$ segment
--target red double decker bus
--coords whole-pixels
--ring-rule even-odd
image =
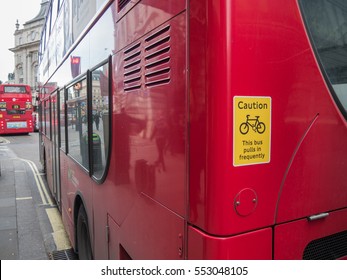
[[[33,132],[32,103],[32,95],[30,86],[21,84],[0,84],[0,134],[25,134]]]
[[[72,1],[51,1],[41,44],[40,82],[41,86],[41,157],[46,170],[48,184],[56,200],[73,247],[82,259],[344,259],[347,255],[347,77],[346,4],[344,0],[166,0]]]

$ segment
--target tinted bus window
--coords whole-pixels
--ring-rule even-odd
[[[46,118],[45,116],[46,124],[46,136],[49,138],[51,138],[51,121],[50,114],[51,106],[51,102],[50,98],[46,100]]]
[[[67,131],[68,135],[68,153],[77,161],[82,164],[85,168],[89,169],[88,139],[88,115],[87,92],[87,84],[86,79],[73,83],[67,90],[68,97],[67,98],[67,105],[68,127]]]
[[[65,92],[66,91],[62,90],[60,92],[60,131],[60,146],[63,151],[66,151],[66,138],[65,131],[66,127],[65,122]]]
[[[44,102],[44,112],[43,117],[44,115],[42,122],[43,120],[43,131],[45,135],[49,138],[50,138],[50,100],[48,99],[47,98]]]
[[[334,94],[343,114],[347,117],[347,32],[347,2],[344,0],[302,0],[301,5],[306,23],[311,35],[312,42],[316,49],[319,59],[328,79],[328,81],[333,88]]]
[[[93,123],[92,128],[92,132],[93,140],[92,138],[93,154],[93,176],[97,179],[101,179],[105,171],[108,153],[109,141],[109,95],[108,64],[105,64],[92,72],[92,119]]]
[[[52,17],[52,25],[53,27],[56,20],[58,12],[59,7],[57,6],[59,5],[58,0],[53,0],[51,1]]]

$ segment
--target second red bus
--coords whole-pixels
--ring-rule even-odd
[[[31,89],[29,85],[17,84],[0,84],[0,134],[25,134],[33,132],[32,101],[32,96]]]

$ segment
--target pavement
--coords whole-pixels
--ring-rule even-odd
[[[67,250],[71,248],[66,234],[62,224],[60,214],[57,207],[51,198],[48,191],[44,176],[33,162],[29,160],[18,158],[14,152],[10,149],[6,139],[0,136],[0,260],[44,260],[51,259],[55,252],[62,250]]]

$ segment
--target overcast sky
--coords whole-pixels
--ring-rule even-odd
[[[9,49],[14,47],[14,36],[16,20],[18,19],[20,25],[20,29],[22,29],[24,23],[34,18],[39,13],[41,5],[42,0],[11,0],[9,1],[1,1],[0,32],[1,35],[0,40],[0,80],[4,82],[7,81],[8,73],[12,73],[14,69],[14,55]]]

